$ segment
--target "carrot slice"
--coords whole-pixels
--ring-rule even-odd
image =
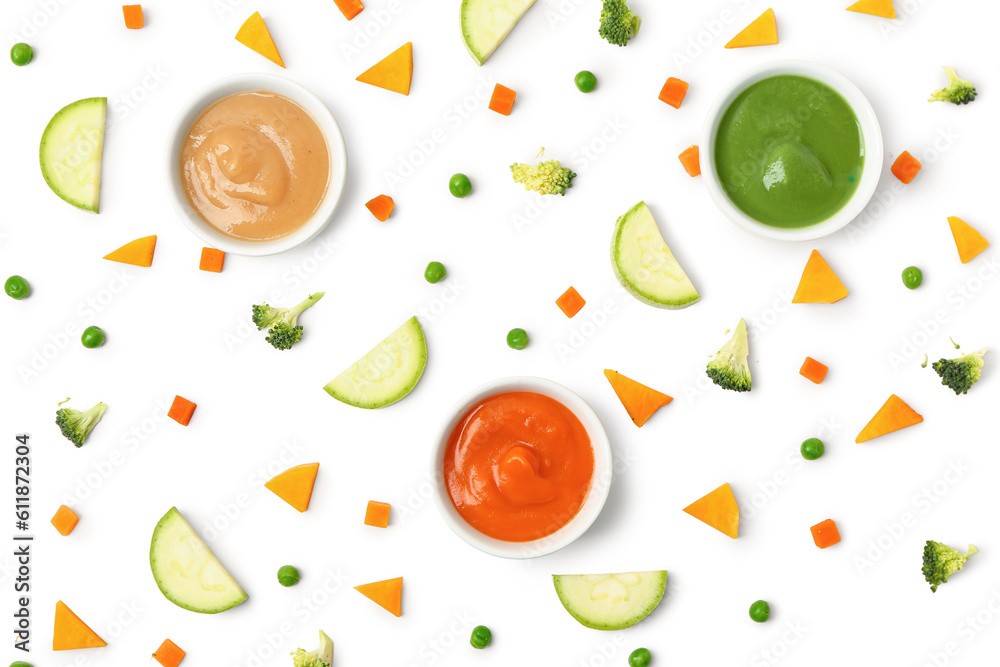
[[[376,219],[382,222],[386,221],[390,216],[394,208],[394,202],[391,196],[385,195],[379,195],[365,203],[366,206]]]
[[[960,219],[956,217],[949,217],[948,221],[962,264],[967,263],[984,251],[990,244],[977,230]]]
[[[506,116],[510,115],[516,96],[516,91],[515,91],[500,84],[496,84],[489,104],[489,109]]]
[[[845,9],[849,11],[872,15],[895,20],[896,16],[892,0],[860,0]]]
[[[144,27],[144,20],[142,7],[139,3],[134,5],[122,5],[125,25],[127,29],[140,29]]]
[[[53,651],[70,650],[76,649],[106,647],[107,643],[88,626],[62,601],[57,601],[56,606],[53,634]]]
[[[396,578],[362,585],[355,587],[355,589],[397,617],[401,617],[401,601],[403,577]]]
[[[102,258],[104,259],[137,266],[144,267],[150,267],[152,263],[154,253],[157,239],[157,235],[152,235],[132,241],[117,249]]]
[[[383,528],[388,527],[391,505],[387,503],[375,501],[369,501],[366,509],[365,524],[371,526]]]
[[[856,438],[856,443],[861,443],[923,422],[923,417],[893,393]]]
[[[196,404],[178,395],[176,395],[168,412],[168,417],[187,427],[196,408]]]
[[[200,264],[199,266],[200,270],[220,273],[223,268],[225,257],[225,252],[214,248],[204,247],[201,254]]]
[[[66,536],[72,533],[78,523],[79,519],[72,509],[65,505],[61,505],[51,520],[51,523],[61,535]]]
[[[295,466],[277,475],[264,484],[264,486],[301,513],[306,511],[309,507],[319,466],[318,462]]]
[[[235,39],[249,48],[280,66],[286,68],[264,20],[258,11],[246,20],[237,33]]]
[[[692,145],[681,153],[678,157],[682,165],[689,176],[694,177],[701,175],[700,162],[700,148],[696,145]]]
[[[897,177],[903,184],[908,184],[915,178],[917,174],[922,168],[922,164],[907,151],[903,151],[894,162],[891,168],[891,173]]]
[[[359,0],[334,0],[336,4],[347,20],[351,20],[359,14],[364,8],[364,4]]]
[[[734,539],[738,537],[740,512],[730,485],[726,483],[693,503],[684,509],[685,512]]]
[[[162,667],[177,667],[185,656],[187,654],[169,639],[165,639],[161,645],[152,656]]]
[[[841,539],[837,525],[832,519],[827,519],[811,527],[811,531],[815,545],[821,549],[824,549],[839,543]]]
[[[392,53],[358,76],[356,80],[408,96],[412,78],[413,66],[412,43],[408,42]]]
[[[822,383],[828,372],[828,367],[812,358],[807,356],[799,371],[802,376],[817,384]]]
[[[810,303],[834,303],[848,296],[849,292],[818,251],[813,250],[807,263],[792,301],[793,304]]]
[[[630,417],[637,427],[642,427],[658,409],[670,403],[673,399],[669,396],[640,383],[610,369],[605,369],[604,373],[611,384],[615,393],[625,408]]]
[[[725,45],[726,49],[768,45],[775,45],[779,43],[775,13],[770,8],[733,38],[730,42]]]
[[[658,96],[659,100],[677,109],[679,109],[685,97],[689,87],[689,83],[677,78],[669,77],[663,86]]]
[[[556,301],[557,305],[568,318],[574,317],[584,306],[586,302],[574,287],[570,287],[567,291],[560,296]]]

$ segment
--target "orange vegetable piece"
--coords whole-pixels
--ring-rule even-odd
[[[984,251],[990,244],[978,231],[957,217],[949,217],[948,221],[962,264],[967,263]]]
[[[401,601],[403,578],[400,577],[387,580],[356,586],[355,589],[397,617],[401,617]]]
[[[730,485],[726,483],[690,505],[683,511],[734,539],[738,537],[740,512]]]
[[[515,91],[500,84],[496,84],[489,104],[490,109],[505,116],[509,116],[515,101],[516,95]]]
[[[143,267],[150,267],[152,263],[154,253],[157,239],[157,235],[152,235],[132,241],[103,257],[105,259],[122,263]]]
[[[860,0],[847,8],[847,11],[862,13],[895,20],[896,16],[892,0]]]
[[[53,651],[70,650],[76,649],[104,647],[108,644],[88,626],[71,610],[61,601],[57,601],[56,606],[53,635]]]
[[[663,86],[658,96],[659,100],[677,109],[679,109],[685,97],[689,87],[689,83],[677,78],[669,77]]]
[[[214,272],[218,273],[222,271],[225,258],[225,252],[214,248],[204,247],[201,254],[200,264],[199,266],[200,270]]]
[[[856,438],[856,443],[861,443],[904,428],[923,422],[923,417],[896,395],[892,394],[875,415]]]
[[[246,20],[237,33],[235,39],[239,42],[283,68],[286,68],[265,22],[258,11]]]
[[[391,505],[387,503],[375,501],[369,501],[367,506],[365,518],[365,524],[371,526],[383,528],[388,528]]]
[[[603,372],[611,384],[615,393],[625,408],[630,417],[637,427],[642,427],[658,409],[670,403],[673,399],[668,395],[664,394],[612,370],[607,369]]]
[[[306,511],[309,507],[318,470],[320,464],[318,462],[295,466],[277,475],[264,484],[264,486],[301,513]]]
[[[376,64],[358,76],[356,80],[408,96],[412,78],[413,66],[412,43],[408,42]]]
[[[385,195],[379,195],[365,203],[366,206],[373,215],[380,221],[384,222],[389,218],[394,208],[394,202],[391,196]]]
[[[827,519],[811,527],[811,532],[816,546],[822,549],[835,545],[841,541],[841,537],[836,523],[831,519]]]
[[[572,286],[555,301],[557,305],[568,318],[574,317],[584,306],[586,302],[578,292]]]
[[[807,263],[792,301],[793,304],[810,303],[834,303],[848,296],[849,292],[818,251],[813,250]]]
[[[775,13],[769,8],[724,46],[728,49],[767,45],[775,45],[779,43]]]
[[[140,29],[144,27],[144,20],[142,7],[140,4],[122,6],[126,29]]]
[[[65,505],[61,505],[51,520],[51,523],[61,535],[66,536],[70,535],[78,523],[79,519],[72,509]]]
[[[165,639],[161,645],[152,656],[162,667],[177,667],[185,656],[187,654],[169,639]]]
[[[922,167],[922,164],[907,151],[903,151],[894,162],[891,168],[891,173],[897,177],[903,184],[909,184],[915,177]]]
[[[336,4],[347,20],[351,20],[359,14],[364,8],[364,4],[359,0],[335,0]]]
[[[682,165],[689,176],[694,177],[701,175],[700,162],[700,148],[696,145],[692,145],[681,153],[678,157]]]
[[[822,383],[828,372],[828,367],[812,358],[807,356],[800,369],[799,373],[804,377],[817,384]]]
[[[196,408],[196,404],[178,395],[176,395],[168,412],[168,417],[187,427]]]

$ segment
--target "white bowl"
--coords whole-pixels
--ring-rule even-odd
[[[322,231],[332,218],[340,202],[346,185],[347,155],[343,135],[335,118],[323,102],[306,88],[284,77],[272,74],[249,73],[231,76],[210,83],[195,94],[181,107],[168,132],[168,142],[165,153],[166,180],[169,197],[177,214],[183,223],[207,244],[228,253],[253,256],[272,255],[290,250],[311,240]],[[262,90],[279,94],[295,102],[306,110],[315,122],[326,139],[330,162],[330,174],[325,194],[314,216],[303,226],[291,234],[275,240],[255,242],[236,239],[225,235],[204,221],[192,207],[185,194],[180,171],[180,157],[183,144],[194,121],[212,104],[223,98],[234,94]]]
[[[726,85],[709,110],[702,132],[700,155],[702,173],[711,198],[726,217],[738,227],[759,237],[779,241],[804,241],[817,239],[834,233],[845,227],[859,215],[873,196],[881,176],[884,157],[883,137],[877,117],[870,103],[857,86],[843,76],[826,66],[803,60],[778,60],[765,63],[744,72]],[[756,82],[777,75],[799,75],[817,80],[836,90],[848,103],[856,115],[861,127],[865,160],[861,178],[854,195],[843,207],[830,218],[810,226],[798,228],[779,228],[762,223],[747,215],[734,204],[721,185],[714,163],[716,137],[721,120],[732,103],[743,91]]]
[[[567,546],[586,532],[601,513],[609,493],[613,475],[613,459],[609,439],[597,415],[583,399],[569,389],[549,380],[533,377],[508,377],[487,383],[475,389],[462,398],[450,411],[439,432],[431,463],[435,486],[435,498],[440,514],[451,529],[466,542],[484,552],[504,558],[521,559],[540,557],[554,552]],[[526,542],[510,542],[496,539],[479,532],[462,518],[452,502],[443,478],[444,458],[450,436],[461,419],[478,403],[491,396],[512,391],[535,392],[555,399],[568,408],[580,421],[589,435],[594,454],[594,474],[589,492],[578,514],[556,532],[537,540]]]

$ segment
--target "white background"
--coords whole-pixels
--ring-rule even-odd
[[[621,50],[597,38],[597,0],[540,1],[486,65],[478,69],[460,43],[456,1],[375,0],[350,24],[329,0],[179,0],[146,3],[147,28],[125,31],[118,3],[81,0],[6,0],[0,18],[8,43],[25,35],[37,54],[28,68],[0,64],[4,94],[0,273],[25,275],[34,290],[25,302],[2,298],[3,438],[29,431],[33,447],[34,665],[139,665],[168,636],[189,653],[184,666],[288,665],[294,647],[314,648],[319,627],[335,639],[337,665],[624,665],[631,649],[647,645],[657,665],[768,665],[867,665],[986,664],[1000,651],[1000,580],[996,507],[998,362],[992,361],[971,395],[955,397],[920,360],[954,355],[948,335],[968,349],[999,344],[996,250],[960,265],[945,218],[957,214],[995,240],[1000,236],[996,207],[996,5],[986,1],[898,0],[896,22],[842,11],[848,0],[774,0],[782,44],[727,52],[722,44],[769,6],[761,1],[632,2],[644,20],[638,38]],[[232,40],[242,21],[256,9],[264,15],[293,78],[316,92],[338,117],[348,141],[349,185],[338,215],[317,242],[270,259],[228,256],[222,275],[198,271],[201,243],[176,221],[166,198],[161,164],[167,126],[184,99],[216,77],[278,68]],[[724,82],[752,65],[774,58],[809,58],[834,67],[861,86],[882,120],[887,156],[881,188],[861,223],[813,245],[780,245],[751,238],[728,224],[675,156],[698,139],[704,113]],[[507,562],[477,552],[449,532],[429,500],[429,455],[439,421],[461,394],[509,373],[545,376],[578,391],[602,417],[621,463],[608,505],[590,533],[559,554],[527,562]],[[157,590],[146,563],[150,533],[159,516],[176,504],[250,594],[246,604],[218,616],[202,616],[173,607]],[[107,95],[110,104],[100,216],[71,208],[48,191],[35,163],[39,137],[51,114],[74,99]],[[678,313],[646,307],[618,290],[607,251],[615,218],[644,198],[703,298]],[[406,400],[381,412],[352,409],[326,396],[321,386],[411,315],[419,314],[430,343],[424,380]],[[549,575],[654,569],[670,570],[669,591],[657,612],[628,632],[603,633],[582,628],[561,609]],[[704,364],[741,316],[750,322],[754,390],[745,396],[705,386]],[[304,317],[306,336],[293,351],[278,353],[247,327],[251,303],[291,304],[319,289],[328,296]],[[580,173],[567,197],[540,202],[511,182],[507,165],[534,158],[539,146]],[[787,305],[811,248],[818,247],[852,293],[833,307]],[[640,431],[634,427],[601,374],[611,367],[676,397]],[[731,483],[744,513],[740,538],[733,542],[680,510],[724,481]],[[926,538],[982,548],[966,570],[932,595],[919,570]],[[358,83],[353,77],[406,41],[414,41],[415,73],[409,98]],[[301,516],[261,487],[263,480],[292,464],[322,462],[311,508]],[[106,649],[50,654],[52,614],[61,598],[110,643]],[[860,446],[853,437],[894,391],[926,417],[922,425]],[[69,396],[79,409],[103,399],[111,408],[84,448],[75,450],[52,425],[57,402]],[[350,589],[356,584],[403,575],[405,613],[398,620]],[[926,97],[946,81],[941,64],[953,65],[982,92],[971,107],[926,103]],[[154,265],[146,270],[102,261],[103,254],[148,233],[159,235]],[[903,149],[925,158],[925,168],[910,186],[899,185],[887,168]],[[808,527],[828,517],[838,521],[844,541],[825,552],[813,546]],[[163,408],[178,393],[199,404],[189,428],[164,419]],[[485,109],[494,81],[519,91],[510,118]],[[82,517],[72,536],[61,538],[46,521],[64,501]],[[692,84],[681,110],[655,99],[671,74]],[[586,309],[568,321],[552,302],[571,284],[589,301]],[[367,499],[393,503],[388,531],[362,525]],[[827,382],[815,387],[796,373],[806,354],[831,366]],[[363,202],[386,191],[398,205],[388,223],[375,222]],[[806,464],[796,454],[799,442],[817,434],[828,443],[824,459]],[[471,624],[490,625],[495,644],[480,653],[467,646]],[[473,179],[473,196],[457,201],[445,186],[457,170]],[[108,331],[104,348],[83,349],[78,332],[93,323]],[[515,325],[529,330],[532,345],[521,353],[506,348],[504,336]],[[280,588],[273,573],[288,562],[304,573],[297,588]],[[771,600],[772,621],[756,626],[746,610],[758,597]],[[587,67],[601,82],[590,96],[575,91],[572,75]],[[434,286],[421,277],[430,259],[446,263],[450,281]],[[898,276],[911,263],[924,269],[924,287],[906,291]],[[11,612],[12,558],[3,558],[4,613]],[[405,162],[421,163],[392,188],[385,178]],[[415,153],[439,129],[431,156]],[[3,470],[12,471],[13,447],[4,447]],[[909,512],[915,526],[892,529]],[[2,531],[13,533],[12,507]]]

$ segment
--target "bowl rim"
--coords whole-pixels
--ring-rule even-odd
[[[583,398],[565,386],[544,378],[531,376],[510,376],[484,383],[467,393],[450,408],[438,431],[430,463],[434,489],[433,495],[440,515],[453,532],[470,545],[488,554],[509,559],[528,559],[548,555],[566,547],[584,534],[594,523],[606,504],[613,478],[613,455],[609,438],[597,414]],[[585,427],[590,438],[595,460],[594,475],[590,489],[582,507],[568,523],[552,534],[529,542],[508,542],[490,537],[478,531],[462,518],[453,504],[444,482],[443,466],[444,456],[450,436],[459,422],[474,405],[489,397],[512,391],[527,391],[539,393],[557,400],[573,412]]]
[[[348,157],[343,133],[335,117],[323,101],[303,85],[287,77],[272,73],[255,73],[251,72],[227,76],[210,82],[197,90],[180,106],[167,132],[167,141],[164,153],[164,167],[167,193],[177,217],[192,232],[207,244],[228,253],[249,256],[268,256],[288,251],[307,243],[320,234],[332,219],[340,204],[346,188]],[[269,241],[245,241],[228,237],[205,222],[192,208],[184,192],[179,170],[180,152],[191,125],[209,106],[230,95],[260,90],[271,92],[286,97],[305,109],[316,123],[326,140],[330,163],[330,169],[326,191],[313,217],[292,234]]]
[[[725,84],[709,109],[702,129],[700,159],[705,184],[713,201],[728,220],[741,229],[766,240],[790,242],[815,240],[839,232],[859,216],[875,194],[881,176],[884,163],[884,141],[879,121],[872,105],[857,85],[829,66],[804,59],[779,59],[765,62],[744,71]],[[806,227],[794,228],[774,227],[758,221],[741,211],[726,194],[718,178],[714,161],[716,135],[723,116],[735,98],[750,86],[766,78],[789,74],[813,78],[833,88],[846,100],[858,118],[864,142],[865,164],[861,179],[855,192],[839,211],[826,220]]]

